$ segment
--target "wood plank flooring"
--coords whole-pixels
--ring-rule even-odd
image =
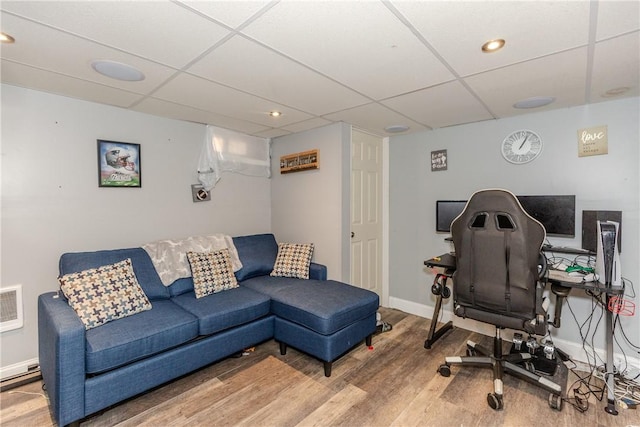
[[[603,409],[605,404],[591,397],[589,410],[583,413],[566,404],[561,412],[552,410],[547,403],[548,393],[509,376],[504,379],[504,411],[494,411],[486,404],[486,394],[492,391],[492,377],[489,369],[452,367],[452,376],[445,378],[436,373],[445,356],[464,355],[467,338],[482,343],[490,343],[491,339],[457,328],[443,337],[429,351],[423,348],[430,320],[391,309],[380,309],[383,319],[393,325],[392,331],[374,336],[372,350],[361,344],[333,364],[332,377],[324,377],[322,363],[289,347],[286,356],[280,356],[277,344],[272,340],[259,345],[247,357],[226,359],[94,415],[83,421],[82,426],[353,426],[640,426],[640,413],[636,410],[621,410],[618,416],[609,415]],[[0,422],[1,426],[54,426],[40,380],[39,381],[0,393]],[[571,384],[575,378],[560,369],[555,377]]]

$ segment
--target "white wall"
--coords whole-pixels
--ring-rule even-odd
[[[37,357],[37,295],[57,289],[58,259],[66,251],[85,251],[138,246],[148,241],[207,233],[248,234],[271,231],[271,188],[269,179],[225,174],[212,192],[212,202],[192,203],[190,185],[197,182],[197,165],[205,133],[204,125],[166,119],[2,84],[2,151],[1,286],[23,284],[24,325],[22,329],[2,333],[1,364],[3,368]],[[104,139],[141,144],[142,188],[98,188],[96,139]]]
[[[517,194],[576,194],[576,239],[548,238],[555,245],[581,247],[581,210],[621,210],[623,228],[621,261],[624,276],[635,284],[636,295],[640,294],[639,200],[640,196],[639,157],[639,98],[631,98],[586,106],[524,115],[508,119],[497,120],[390,138],[390,266],[390,296],[396,305],[417,310],[434,306],[435,298],[429,290],[434,277],[422,264],[425,259],[452,250],[452,245],[443,241],[446,234],[435,233],[435,203],[437,199],[466,200],[475,190],[492,187],[505,188]],[[531,163],[517,166],[507,163],[501,156],[500,145],[505,136],[517,129],[531,129],[542,137],[544,145],[542,155]],[[609,154],[579,158],[577,154],[577,130],[601,125],[608,125]],[[565,306],[562,329],[556,333],[559,338],[577,343],[581,342],[577,328]],[[572,291],[570,302],[582,320],[591,312],[591,300],[579,291]],[[448,149],[448,171],[430,172],[430,151]],[[637,311],[635,317],[621,317],[621,322],[627,334],[637,346],[640,342],[640,324]],[[638,358],[637,353],[626,347],[626,355]],[[602,347],[602,326],[596,344]],[[640,298],[635,296],[636,307],[640,307]],[[444,309],[451,312],[450,299]]]
[[[313,260],[327,266],[329,279],[349,280],[349,241],[348,234],[350,229],[349,218],[349,172],[350,126],[343,124],[335,124],[308,131],[277,138],[272,141],[272,230],[278,241],[284,242],[301,243],[311,242],[315,244]],[[279,160],[281,156],[310,150],[319,149],[320,169],[284,174],[279,173]]]

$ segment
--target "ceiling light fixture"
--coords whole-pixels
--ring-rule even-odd
[[[494,52],[501,49],[505,44],[506,43],[504,39],[496,39],[488,41],[482,45],[482,51],[486,53],[489,53]]]
[[[3,43],[14,43],[15,41],[15,39],[11,36],[3,32],[0,32],[0,41]]]
[[[536,96],[538,97],[533,97],[518,101],[513,106],[514,108],[519,109],[525,109],[536,108],[548,105],[554,102],[556,98],[550,97]]]
[[[282,115],[283,114],[279,111],[273,111],[269,112],[269,114],[271,117],[278,117]]]
[[[410,129],[410,127],[406,125],[391,125],[386,127],[385,126],[384,130],[389,133],[399,133],[404,132]]]
[[[131,66],[118,62],[106,60],[96,60],[91,63],[92,68],[97,72],[107,77],[123,81],[140,81],[145,79],[145,75],[137,69]]]

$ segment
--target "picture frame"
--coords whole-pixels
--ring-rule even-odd
[[[447,159],[448,158],[446,149],[441,149],[443,150],[431,151],[431,171],[433,172],[442,171],[446,171],[448,166]]]
[[[98,173],[99,187],[141,188],[141,148],[140,144],[97,139],[98,166]]]

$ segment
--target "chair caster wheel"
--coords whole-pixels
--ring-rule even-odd
[[[501,395],[498,395],[494,393],[489,393],[487,396],[487,401],[490,407],[495,410],[502,410],[503,408],[503,400]]]
[[[449,377],[451,373],[451,371],[449,365],[445,364],[443,364],[438,368],[438,372],[441,376],[445,377]]]
[[[563,406],[563,401],[562,396],[551,393],[549,395],[548,402],[550,407],[555,410],[560,411],[562,410]]]
[[[471,347],[467,347],[466,351],[466,355],[469,357],[474,357],[478,354],[477,353],[475,349]]]

